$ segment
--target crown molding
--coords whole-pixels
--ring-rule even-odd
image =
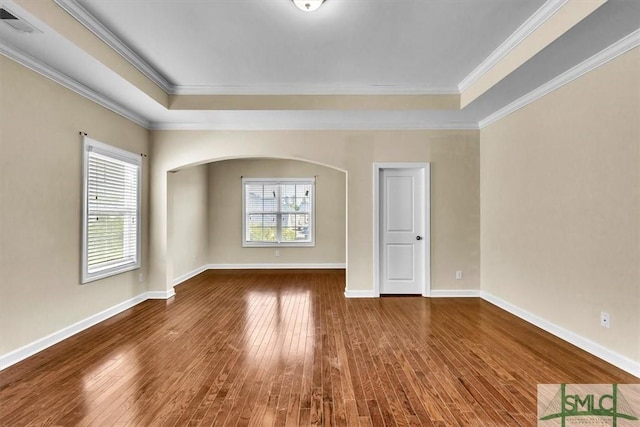
[[[458,87],[460,94],[467,89],[476,81],[491,69],[517,46],[533,33],[536,29],[550,18],[556,13],[566,4],[568,0],[548,0],[513,33],[476,68],[464,79],[459,83]]]
[[[161,74],[153,67],[139,56],[76,1],[74,0],[52,0],[59,6],[104,42],[167,93],[172,93],[174,86]]]
[[[154,130],[222,130],[226,131],[235,130],[479,130],[478,122],[402,123],[390,123],[368,122],[351,124],[336,122],[314,123],[307,123],[288,125],[255,124],[251,123],[241,125],[220,123],[181,123],[151,122],[137,113],[119,104],[61,72],[45,64],[33,57],[15,48],[0,42],[0,54],[5,56],[30,69],[115,113],[147,129]]]
[[[479,130],[479,126],[477,122],[452,122],[430,123],[378,123],[374,122],[368,123],[342,123],[336,122],[314,123],[298,123],[291,125],[277,125],[245,124],[239,125],[235,124],[215,123],[174,123],[154,122],[150,124],[149,129],[162,131],[167,130],[202,130],[225,131],[262,131],[295,130],[311,131],[318,130],[342,130],[346,131],[357,130],[377,130],[381,131],[390,130],[406,131],[415,130],[453,130],[451,131]]]
[[[0,42],[0,54],[5,56],[94,102],[126,118],[139,125],[152,130],[476,130],[481,129],[529,104],[634,48],[640,46],[640,30],[637,30],[617,42],[550,81],[488,116],[478,122],[404,123],[400,124],[394,123],[307,123],[288,126],[276,125],[242,125],[214,123],[179,123],[151,122],[140,115],[75,80],[17,49]]]
[[[479,121],[479,128],[481,129],[510,114],[541,98],[553,91],[565,85],[636,47],[640,46],[640,28],[600,52],[532,91],[516,100],[499,110]]]
[[[173,95],[305,95],[322,95],[326,94],[339,95],[376,95],[380,94],[401,95],[444,95],[459,94],[458,88],[438,88],[428,89],[424,88],[377,85],[357,87],[336,87],[314,88],[284,85],[257,86],[209,85],[175,85],[171,83],[158,71],[130,48],[75,0],[52,0],[59,6],[109,46],[167,93]]]
[[[280,85],[242,86],[222,85],[218,86],[208,85],[183,85],[173,87],[171,94],[176,95],[458,95],[460,94],[457,88],[422,88],[406,86],[380,85],[345,86],[340,87],[324,86],[308,87],[289,85]]]
[[[17,49],[0,42],[0,54],[1,54],[57,83],[90,100],[113,112],[118,114],[135,123],[149,129],[150,123],[144,117],[111,100],[111,99],[78,82],[72,78],[52,68],[29,55]]]

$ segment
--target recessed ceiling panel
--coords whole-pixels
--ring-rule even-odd
[[[318,11],[307,13],[300,11],[288,0],[192,0],[170,1],[132,0],[78,0],[86,10],[175,85],[252,89],[262,92],[320,92],[328,90],[356,91],[368,88],[394,88],[399,91],[422,92],[456,90],[458,83],[534,13],[545,0],[478,0],[456,1],[432,0],[328,0]]]

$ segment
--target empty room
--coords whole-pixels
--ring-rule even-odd
[[[640,426],[640,0],[0,0],[0,426],[198,426],[202,425],[487,426]]]

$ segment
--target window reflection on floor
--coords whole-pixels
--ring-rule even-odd
[[[245,322],[246,326],[243,340],[245,347],[242,351],[246,353],[247,360],[267,367],[285,361],[303,360],[306,355],[312,355],[315,331],[311,293],[309,290],[291,288],[282,290],[250,290],[245,297]],[[274,354],[274,349],[278,349],[278,354]]]
[[[123,415],[130,420],[136,419],[140,415],[138,402],[145,388],[135,387],[136,383],[140,382],[141,377],[140,373],[141,367],[136,349],[132,346],[124,346],[115,353],[105,353],[109,356],[93,366],[88,370],[80,373],[82,380],[83,389],[81,394],[83,405],[82,411],[75,410],[77,416],[91,414],[96,415],[98,408],[102,407],[110,400],[121,401],[115,398],[125,399],[120,406],[126,407],[127,411],[109,414],[108,412],[99,416],[102,421],[106,420],[109,416],[114,417],[114,422],[118,419],[124,423]],[[114,385],[118,385],[120,390],[125,390],[131,394],[130,396],[115,395],[108,392],[113,389]]]

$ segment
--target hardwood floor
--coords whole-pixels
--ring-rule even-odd
[[[344,271],[306,271],[272,272],[205,272],[176,288],[177,296],[169,301],[147,301],[0,373],[0,426],[45,425],[72,426],[154,425],[181,426],[214,425],[324,425],[535,426],[537,383],[633,383],[639,380],[479,299],[432,299],[417,297],[394,297],[364,300],[344,299]]]

